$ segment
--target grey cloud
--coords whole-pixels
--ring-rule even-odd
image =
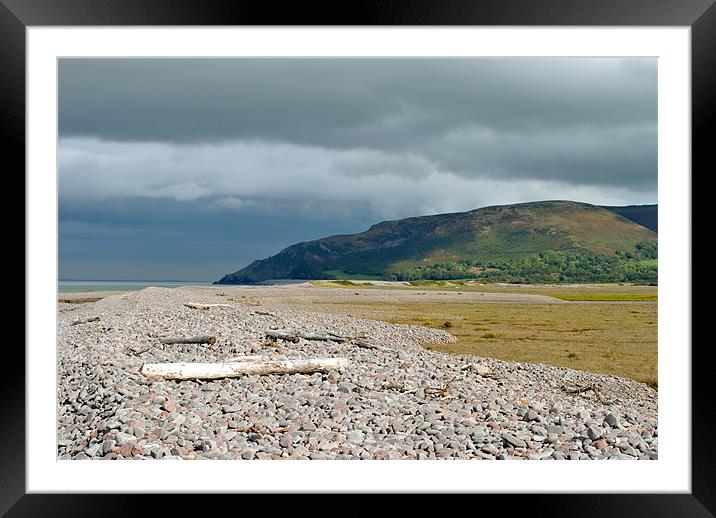
[[[344,152],[335,156],[335,171],[351,175],[390,174],[423,177],[432,165],[469,177],[530,178],[592,184],[655,185],[657,72],[655,59],[534,59],[273,59],[64,59],[60,61],[59,122],[61,137],[90,137],[115,141],[163,142],[176,144],[212,143],[253,140]],[[475,141],[464,139],[475,132]]]
[[[436,165],[425,158],[415,154],[392,154],[381,151],[368,149],[355,149],[337,153],[330,166],[332,171],[338,174],[361,177],[361,176],[390,175],[403,176],[416,179],[427,176],[431,173],[436,171]]]
[[[540,178],[579,184],[596,185],[620,185],[655,189],[657,180],[657,129],[654,123],[606,128],[599,130],[587,125],[570,128],[546,128],[542,131],[512,132],[500,133],[490,128],[479,127],[463,128],[453,131],[434,143],[426,153],[434,158],[441,168],[469,177],[483,176],[521,179]]]
[[[199,141],[253,137],[283,140],[316,145],[357,146],[355,139],[374,132],[373,143],[383,142],[386,136],[410,128],[412,133],[435,134],[446,128],[477,122],[502,129],[529,126],[569,125],[586,121],[600,125],[616,125],[642,120],[654,121],[656,113],[656,60],[574,59],[439,59],[62,59],[60,66],[60,126],[62,135],[85,135],[120,140]]]
[[[419,158],[365,150],[346,152],[284,144],[269,144],[253,141],[214,144],[110,143],[94,139],[62,139],[59,154],[59,183],[62,200],[73,204],[107,203],[117,199],[159,199],[181,204],[193,203],[192,211],[201,206],[213,212],[291,214],[298,218],[315,217],[326,219],[370,214],[373,221],[434,213],[470,210],[485,205],[558,198],[618,205],[623,200],[644,200],[644,196],[653,197],[654,189],[637,188],[632,185],[592,185],[592,181],[579,184],[562,181],[531,178],[520,180],[490,176],[474,177],[443,170]],[[548,147],[546,155],[560,150]],[[356,174],[363,170],[370,174]]]

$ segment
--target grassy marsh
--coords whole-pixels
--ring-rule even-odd
[[[657,359],[658,345],[657,304],[649,301],[650,291],[639,289],[635,292],[612,286],[586,292],[571,288],[513,288],[511,292],[530,293],[570,295],[578,300],[613,300],[595,297],[616,293],[628,302],[563,304],[501,303],[439,303],[428,301],[384,303],[360,302],[331,302],[313,301],[323,311],[365,318],[444,329],[458,338],[457,342],[449,344],[427,344],[426,348],[457,354],[472,354],[504,360],[548,364],[622,376],[657,387]],[[656,297],[656,287],[646,287],[651,289]],[[596,298],[586,299],[590,293]]]
[[[462,281],[457,280],[445,281],[414,281],[385,285],[363,280],[359,281],[345,279],[343,280],[330,280],[312,281],[312,285],[322,287],[348,287],[366,289],[390,289],[463,292],[502,293],[519,293],[551,296],[562,300],[573,301],[637,301],[652,302],[658,300],[658,286],[619,284],[584,284],[562,285],[538,284],[527,285],[493,284],[481,283],[472,280]]]

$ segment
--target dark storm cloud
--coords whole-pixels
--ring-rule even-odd
[[[60,61],[59,106],[61,137],[91,137],[112,141],[146,141],[185,145],[254,140],[311,147],[353,154],[335,158],[335,172],[348,175],[393,174],[420,178],[434,169],[471,178],[542,179],[578,184],[656,187],[656,60],[650,59],[438,59],[113,59],[102,60],[68,59]]]

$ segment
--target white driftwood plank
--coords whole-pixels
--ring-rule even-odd
[[[271,374],[312,373],[344,368],[351,363],[345,358],[317,358],[313,359],[266,361],[252,361],[213,363],[161,363],[143,364],[141,373],[148,376],[157,376],[167,379],[183,380],[192,379],[212,379],[232,377],[237,377],[247,374],[265,375]]]
[[[244,356],[239,356],[231,358],[226,359],[224,363],[233,363],[247,361],[260,361],[264,360],[269,361],[265,356],[253,355],[248,355]]]

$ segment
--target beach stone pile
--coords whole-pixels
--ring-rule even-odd
[[[59,459],[486,459],[574,460],[581,459],[658,459],[657,391],[631,380],[544,365],[507,362],[465,355],[459,356],[424,349],[421,344],[455,341],[447,331],[394,324],[269,306],[255,299],[228,296],[228,288],[147,288],[135,293],[114,295],[92,303],[58,305],[58,432],[57,455]],[[351,361],[349,368],[325,373],[255,376],[212,380],[173,381],[148,378],[139,372],[144,363],[230,361],[246,354],[276,359],[344,357]],[[332,333],[363,338],[381,346],[382,350],[363,349],[349,343],[309,341],[268,342],[263,333],[270,329],[296,330],[308,333]],[[161,337],[215,335],[216,344],[162,345]],[[185,303],[229,304],[204,311],[185,307]]]

